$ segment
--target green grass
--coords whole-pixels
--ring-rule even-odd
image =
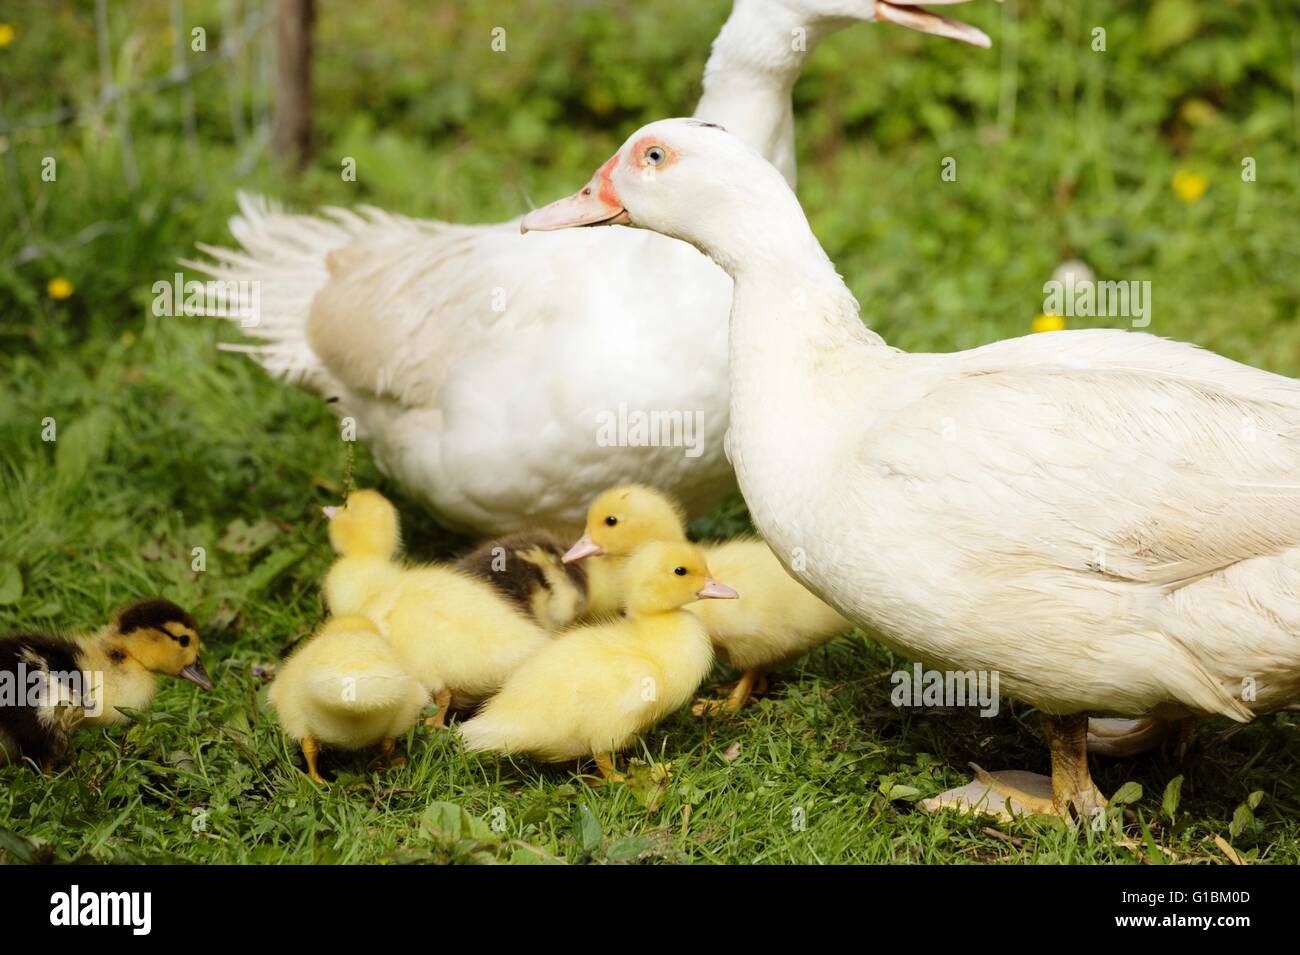
[[[64,126],[12,135],[0,219],[0,560],[19,573],[20,594],[7,571],[0,628],[92,628],[132,597],[159,592],[195,610],[217,689],[207,694],[171,681],[131,728],[80,733],[70,762],[45,778],[20,765],[0,771],[0,859],[246,862],[493,860],[780,862],[1225,862],[1216,835],[1258,862],[1300,863],[1297,714],[1277,714],[1222,740],[1223,724],[1207,723],[1185,764],[1161,755],[1095,765],[1103,792],[1141,784],[1119,831],[1074,833],[1032,820],[986,830],[984,822],[920,813],[914,802],[964,780],[966,767],[1046,769],[1033,711],[1005,707],[997,718],[890,706],[888,672],[905,665],[855,634],[811,655],[734,722],[677,715],[644,736],[640,758],[672,763],[663,787],[636,766],[630,786],[588,788],[573,770],[459,754],[452,736],[417,727],[401,744],[410,764],[375,776],[363,755],[326,757],[331,789],[315,790],[264,709],[262,669],[320,620],[318,582],[330,558],[318,506],[338,500],[346,461],[332,415],[316,400],[270,381],[247,360],[214,349],[229,333],[201,320],[149,316],[149,290],[198,239],[222,242],[235,188],[263,189],[301,205],[371,201],[406,212],[470,221],[510,216],[524,203],[572,191],[638,122],[689,108],[707,43],[726,6],[675,2],[679,20],[619,5],[506,17],[517,59],[493,61],[481,37],[501,15],[474,3],[427,21],[388,0],[357,10],[332,7],[322,15],[320,156],[303,178],[291,182],[266,161],[234,176],[242,151],[229,134],[222,67],[205,74],[198,91],[200,150],[192,155],[177,135],[177,98],[151,97],[132,116],[142,187],[126,186],[112,127]],[[815,227],[875,326],[896,345],[946,351],[1024,333],[1042,304],[1042,285],[1062,258],[1081,255],[1104,277],[1152,280],[1155,331],[1285,374],[1300,374],[1300,210],[1290,42],[1271,5],[1204,11],[1195,36],[1177,39],[1189,6],[1162,0],[1163,20],[1100,3],[1112,51],[1105,60],[1087,50],[1088,21],[1068,3],[1019,4],[1019,70],[1003,70],[1006,30],[997,7],[966,10],[1001,46],[985,54],[868,27],[833,38],[800,86],[801,194]],[[18,43],[0,53],[0,103],[10,121],[95,89],[88,10],[17,2]],[[383,480],[361,448],[355,476],[398,500],[415,556],[434,559],[463,549]],[[166,70],[165,10],[114,16],[115,43],[139,38],[138,74]],[[730,501],[693,530],[721,537],[748,527],[742,503]],[[1198,203],[1181,202],[1168,186],[1178,168],[1204,173],[1211,187]],[[45,284],[60,275],[76,285],[71,299],[50,299]],[[66,46],[48,83],[21,83]],[[337,156],[357,157],[360,181],[339,180]],[[58,183],[39,180],[39,159],[58,156]],[[942,157],[958,159],[958,182],[939,182]],[[1257,158],[1259,181],[1240,181],[1241,157]],[[192,571],[193,547],[205,548],[206,571]],[[58,441],[42,441],[43,419],[54,418]],[[217,25],[214,2],[191,5]],[[1163,795],[1182,776],[1178,806]]]

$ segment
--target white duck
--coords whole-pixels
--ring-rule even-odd
[[[732,283],[696,250],[654,234],[621,229],[603,240],[580,234],[522,243],[516,222],[469,227],[409,219],[374,210],[328,210],[324,216],[289,215],[265,201],[241,197],[241,214],[230,222],[241,251],[201,247],[215,262],[187,264],[222,279],[260,282],[260,324],[243,330],[262,342],[241,347],[274,375],[336,401],[337,412],[354,417],[381,467],[451,526],[495,536],[538,524],[577,530],[591,498],[609,486],[638,480],[669,490],[694,514],[704,511],[735,485],[721,446],[727,416],[726,325]],[[794,185],[795,167],[791,90],[807,56],[822,38],[857,21],[885,20],[987,47],[981,31],[908,6],[876,0],[738,0],[713,46],[696,115],[726,125],[767,156]],[[656,411],[677,415],[679,446],[610,446],[619,424]],[[700,434],[681,431],[683,413],[701,423]]]
[[[731,426],[726,442],[754,523],[792,573],[849,618],[876,631],[890,647],[939,669],[998,672],[1002,692],[1038,707],[1051,751],[1051,791],[1033,793],[976,768],[981,781],[1026,809],[1059,814],[1095,812],[1106,801],[1091,782],[1085,749],[1086,715],[1145,716],[1221,715],[1243,722],[1300,697],[1300,383],[1179,342],[1114,329],[1037,334],[951,354],[906,354],[862,325],[857,304],[818,243],[792,191],[773,167],[736,137],[694,120],[668,120],[638,130],[583,191],[526,216],[526,230],[593,224],[611,216],[691,242],[728,271],[735,283],[730,342]]]

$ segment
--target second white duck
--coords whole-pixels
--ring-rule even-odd
[[[589,225],[619,213],[629,224],[684,239],[709,255],[735,279],[730,341],[731,425],[726,442],[755,525],[793,574],[850,619],[875,631],[890,647],[941,670],[998,672],[1003,693],[1039,708],[1051,752],[1051,790],[1026,792],[1022,774],[999,777],[976,770],[993,797],[1036,812],[1091,815],[1106,803],[1090,778],[1085,747],[1088,714],[1123,716],[1213,714],[1244,722],[1300,696],[1300,383],[1185,344],[1127,331],[1091,330],[1032,335],[953,354],[907,354],[861,324],[858,305],[822,249],[789,186],[763,157],[724,130],[692,120],[668,120],[639,129],[582,191],[525,217],[527,230]]]

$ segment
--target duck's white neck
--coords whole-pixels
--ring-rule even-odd
[[[696,118],[719,124],[749,144],[780,170],[792,189],[796,183],[793,112],[791,92],[806,60],[818,42],[837,27],[825,21],[810,24],[776,0],[737,0],[732,13],[715,40],[704,74],[704,92],[694,114]]]
[[[812,299],[840,301],[846,327],[861,328],[857,315],[857,305],[814,233],[796,196],[771,167],[755,162],[751,155],[729,165],[726,160],[718,160],[718,172],[701,181],[700,200],[692,205],[688,215],[679,215],[669,227],[670,233],[695,245],[733,278],[737,289],[758,289],[775,295],[759,315],[749,308],[739,315],[733,304],[732,323],[777,320],[788,327],[813,318]]]
[[[754,168],[722,187],[752,191],[752,201],[743,201],[734,193],[727,195],[726,216],[703,217],[694,240],[734,279],[730,332],[730,420],[729,451],[746,500],[772,502],[793,490],[809,486],[811,476],[833,465],[844,429],[855,425],[841,420],[849,407],[865,427],[871,409],[871,388],[879,386],[871,369],[894,353],[879,336],[862,325],[857,304],[813,234],[796,199],[772,172]],[[750,506],[757,526],[766,536],[771,530]]]
[[[731,424],[743,430],[752,422],[761,431],[780,418],[795,432],[804,427],[803,416],[819,414],[818,407],[859,386],[862,363],[890,351],[879,336],[861,324],[858,304],[810,233],[800,241],[787,242],[787,258],[757,254],[749,256],[741,267],[726,267],[735,282],[730,329]],[[749,246],[764,249],[769,244],[766,236]]]

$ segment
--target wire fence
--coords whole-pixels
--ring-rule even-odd
[[[26,136],[53,127],[94,122],[115,129],[124,179],[132,192],[141,185],[132,129],[132,114],[137,103],[144,97],[175,95],[179,100],[180,134],[192,156],[200,149],[194,80],[217,68],[225,69],[230,133],[237,148],[236,176],[247,175],[264,154],[271,137],[271,105],[275,54],[274,20],[277,0],[224,0],[219,46],[213,49],[193,50],[194,27],[187,27],[184,0],[169,0],[168,20],[172,41],[170,68],[164,73],[131,82],[119,82],[110,23],[110,0],[95,0],[94,11],[98,89],[78,102],[40,113],[16,118],[7,115],[5,103],[0,99],[0,142],[10,186],[7,190],[27,242],[12,264],[23,264],[53,252],[52,245],[35,237],[20,174],[17,150]],[[58,246],[64,248],[85,244],[118,229],[120,224],[95,221]]]

